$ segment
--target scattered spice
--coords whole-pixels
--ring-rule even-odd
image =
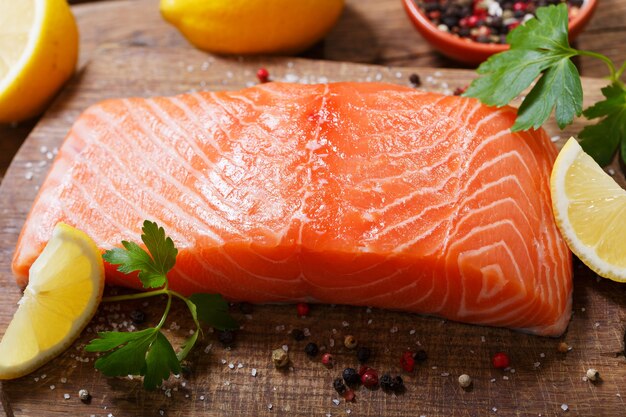
[[[366,347],[362,346],[358,348],[357,353],[357,358],[360,363],[364,363],[366,362],[370,359],[371,355],[371,350]]]
[[[362,374],[361,379],[361,381],[364,386],[371,389],[377,386],[379,381],[378,374],[376,370],[371,368],[369,368]]]
[[[306,354],[310,357],[312,357],[316,356],[319,351],[319,349],[316,343],[311,342],[306,345],[304,350]]]
[[[258,70],[256,75],[257,75],[258,80],[262,83],[265,83],[269,81],[269,73],[267,69],[263,67]]]
[[[303,317],[308,316],[310,311],[310,307],[309,304],[305,303],[298,303],[297,306],[297,312],[298,316]]]
[[[458,87],[454,89],[453,95],[458,96],[462,95],[467,90],[468,86],[467,85],[463,87]]]
[[[132,321],[135,325],[139,325],[144,323],[146,319],[145,313],[143,311],[139,310],[134,310],[130,312],[130,317]]]
[[[222,331],[218,331],[218,339],[222,345],[226,346],[226,347],[230,346],[234,343],[235,339],[235,332],[230,330],[226,330]]]
[[[283,349],[279,348],[272,351],[272,361],[276,368],[283,368],[288,365],[289,361],[289,356],[287,352]]]
[[[409,76],[409,80],[411,84],[415,87],[420,87],[421,85],[421,80],[418,74],[414,73],[413,73]]]
[[[92,397],[91,396],[87,389],[80,389],[78,393],[79,399],[84,403],[88,403],[90,402]]]
[[[586,375],[588,379],[589,380],[593,382],[594,382],[600,379],[600,375],[598,371],[596,369],[592,368],[591,368],[586,371]]]
[[[347,335],[344,339],[344,343],[345,347],[349,349],[355,349],[358,343],[355,337],[351,335]]]
[[[404,352],[400,360],[400,364],[403,370],[410,373],[414,371],[415,364],[414,353],[411,351],[408,351]]]
[[[343,395],[344,399],[348,402],[350,402],[354,400],[355,396],[355,394],[353,390],[351,389],[347,389]],[[348,411],[347,409],[346,413]]]
[[[557,351],[561,353],[566,353],[570,351],[571,349],[571,347],[565,342],[560,342],[557,347]]]
[[[342,395],[346,392],[347,388],[344,383],[342,379],[343,378],[336,378],[333,382],[333,387],[337,392],[338,394]]]
[[[346,384],[350,385],[354,385],[358,384],[361,380],[361,377],[357,371],[353,368],[345,368],[342,373],[342,376]]]
[[[470,376],[466,374],[463,374],[459,376],[458,381],[459,385],[463,388],[468,388],[472,384],[472,380]]]
[[[420,349],[415,353],[413,357],[415,360],[416,361],[421,363],[422,362],[426,361],[428,357],[426,351],[422,349]]]
[[[393,392],[397,394],[402,392],[404,389],[404,383],[402,377],[398,375],[399,376],[391,377],[390,373],[385,373],[380,379],[379,383],[384,392]]]
[[[299,341],[300,341],[304,340],[305,336],[303,331],[299,329],[293,329],[291,332],[291,334],[294,340]]]
[[[334,361],[332,354],[328,353],[325,353],[322,357],[322,364],[329,368],[333,367]]]
[[[509,367],[510,363],[510,360],[507,354],[503,352],[498,352],[493,356],[492,361],[493,366],[498,369],[503,369]]]

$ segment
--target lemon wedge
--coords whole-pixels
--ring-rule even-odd
[[[557,225],[570,248],[585,264],[599,275],[620,282],[626,282],[626,202],[626,192],[585,152],[574,138],[570,138],[558,155],[551,174],[551,192],[553,209]]]
[[[104,266],[100,251],[92,240],[85,233],[60,222],[53,231],[52,237],[29,271],[29,282],[19,303],[17,310],[0,343],[0,379],[12,379],[28,374],[48,362],[62,352],[76,339],[95,313],[101,299],[104,286]]]
[[[78,55],[78,30],[73,16],[66,0],[0,0],[0,123],[8,123],[24,120],[41,113],[58,90],[74,71]]]

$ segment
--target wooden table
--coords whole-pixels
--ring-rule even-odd
[[[384,65],[405,66],[462,67],[457,63],[441,56],[417,33],[403,10],[400,0],[347,0],[347,6],[339,22],[326,39],[303,55],[314,58]],[[186,48],[191,47],[178,32],[164,22],[150,0],[107,1],[74,5],[73,9],[78,21],[81,37],[81,65],[85,64],[96,48],[104,44],[141,45],[148,47],[171,46]],[[626,0],[601,0],[594,17],[585,31],[578,39],[576,46],[605,54],[620,65],[626,58]],[[36,122],[36,120],[23,123],[16,127],[0,126],[0,179],[2,178],[13,156]],[[577,63],[583,76],[600,77],[607,75],[606,69],[600,61],[584,58]]]
[[[249,320],[239,312],[234,313],[245,326],[240,344],[230,351],[221,348],[212,334],[201,344],[194,361],[198,371],[185,379],[190,384],[170,383],[171,392],[144,393],[137,381],[103,378],[94,372],[92,363],[82,363],[81,345],[94,333],[86,334],[53,364],[25,378],[3,384],[0,393],[0,414],[25,416],[54,415],[178,415],[271,415],[308,416],[314,408],[316,415],[419,416],[541,415],[546,416],[626,416],[622,395],[626,396],[626,360],[621,352],[621,340],[626,324],[626,286],[604,281],[596,283],[591,273],[578,265],[575,283],[574,316],[567,334],[558,340],[521,334],[506,330],[463,325],[407,314],[348,307],[314,307],[310,318],[301,320],[296,317],[293,306],[258,306]],[[326,39],[303,56],[312,58],[398,66],[455,67],[459,65],[436,54],[418,35],[403,12],[400,0],[349,0],[343,17]],[[150,52],[167,48],[184,63],[200,54],[158,16],[157,0],[87,2],[73,7],[81,30],[81,69],[95,56],[132,61],[133,54],[144,53],[146,63],[176,67],[177,62],[162,63]],[[344,366],[354,365],[353,353],[336,346],[338,366],[330,372],[303,354],[304,342],[295,343],[287,333],[295,326],[309,328],[317,342],[342,344],[342,337],[350,331],[377,353],[371,364],[382,369],[399,370],[398,355],[403,349],[423,347],[429,351],[429,360],[416,374],[406,376],[407,394],[397,397],[361,388],[356,404],[335,405],[331,382]],[[604,0],[586,32],[580,36],[577,47],[602,52],[620,64],[626,59],[626,0]],[[14,127],[0,128],[0,178],[5,172],[13,155],[38,121],[33,121]],[[294,370],[282,374],[267,363],[270,350],[283,344],[291,345]],[[495,349],[511,352],[517,373],[492,370],[488,362]],[[105,89],[124,83],[123,74],[104,82],[106,67],[95,65],[79,77],[103,81],[99,88]],[[578,63],[582,75],[596,77],[605,76],[605,68],[583,58]],[[53,122],[32,134],[42,140],[49,131],[58,134],[69,122],[52,118]],[[590,384],[580,380],[588,366],[602,370],[605,382]],[[102,309],[94,323],[128,312],[142,304],[125,303],[118,312]],[[460,390],[455,378],[464,371],[476,378],[470,391]],[[79,387],[91,389],[95,400],[87,407],[75,399]],[[18,291],[9,279],[0,283],[4,299],[18,299]],[[175,308],[173,321],[188,327],[183,308]],[[567,354],[555,351],[559,340],[565,340],[575,348]],[[323,62],[318,69],[340,73],[344,66]],[[204,75],[189,72],[187,82],[197,85]],[[78,82],[72,82],[63,94],[71,97]],[[213,66],[222,65],[219,75],[226,73],[226,63],[218,61]],[[202,354],[208,343],[215,345],[209,354]],[[144,308],[156,318],[159,308]],[[257,378],[250,375],[252,366],[260,369]],[[3,323],[10,319],[8,308],[1,317]],[[0,238],[9,234],[6,227],[0,227]],[[561,405],[569,404],[570,411],[562,411]],[[81,110],[77,106],[68,110],[73,114]],[[68,392],[72,398],[64,400],[62,394]],[[185,326],[177,334],[184,337]],[[406,80],[409,70],[400,74]]]

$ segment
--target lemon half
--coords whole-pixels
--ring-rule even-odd
[[[78,336],[94,315],[101,300],[104,286],[104,267],[101,253],[94,242],[85,233],[60,222],[54,229],[52,237],[29,271],[29,282],[19,303],[17,310],[0,343],[0,379],[12,379],[28,374],[46,363],[64,351]]]
[[[72,74],[76,65],[78,54],[78,30],[74,19],[66,0],[0,0],[0,123],[8,123],[24,120],[42,112],[59,89]]]
[[[551,176],[551,189],[553,209],[557,225],[570,248],[585,264],[599,275],[620,282],[626,282],[626,192],[585,152],[574,138],[570,138],[560,152],[555,162]]]

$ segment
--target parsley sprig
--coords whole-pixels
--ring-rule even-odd
[[[170,289],[167,274],[175,265],[178,252],[171,238],[167,237],[163,228],[158,226],[156,222],[144,221],[141,238],[148,252],[134,242],[122,241],[123,248],[115,248],[105,252],[102,258],[111,264],[119,265],[118,271],[128,274],[137,272],[144,288],[154,290],[145,292],[104,298],[103,301],[114,302],[158,296],[167,296],[167,301],[162,318],[156,326],[144,330],[132,332],[100,332],[97,339],[92,340],[85,349],[90,352],[108,352],[95,362],[95,367],[107,376],[116,376],[139,375],[144,377],[143,384],[146,389],[153,390],[169,377],[170,373],[180,374],[181,370],[180,362],[185,359],[194,346],[202,330],[200,320],[220,330],[235,329],[239,326],[228,312],[228,303],[218,294],[194,294],[188,297]],[[180,351],[176,354],[170,342],[161,331],[170,311],[173,297],[182,300],[188,307],[197,329],[183,344]]]
[[[512,132],[539,128],[549,117],[553,110],[558,126],[562,129],[571,124],[575,117],[582,115],[589,119],[601,119],[594,125],[588,125],[580,132],[581,146],[601,165],[607,165],[621,144],[621,158],[626,164],[626,88],[620,79],[626,68],[626,61],[618,70],[608,57],[592,51],[578,50],[570,47],[568,37],[568,11],[565,2],[557,6],[539,7],[535,17],[508,33],[507,38],[510,50],[494,55],[478,67],[479,78],[474,80],[464,95],[477,98],[486,104],[499,107],[507,104],[521,93],[540,77],[521,104]],[[580,76],[571,59],[576,56],[589,56],[603,61],[608,67],[610,85],[602,89],[605,100],[599,102],[583,111],[583,92]]]

